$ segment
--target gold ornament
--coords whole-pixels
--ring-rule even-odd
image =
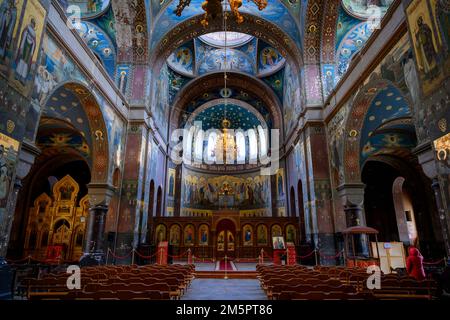
[[[15,124],[12,120],[8,120],[7,123],[7,132],[11,134],[14,130],[15,128]]]

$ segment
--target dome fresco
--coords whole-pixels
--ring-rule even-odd
[[[214,129],[222,129],[222,122],[225,118],[225,110],[226,108],[226,119],[230,121],[230,129],[241,129],[245,131],[252,128],[255,128],[259,125],[263,125],[254,112],[243,107],[235,104],[233,102],[229,102],[225,107],[225,104],[221,103],[214,105],[203,110],[196,114],[194,119],[195,123],[201,121],[203,130]]]
[[[285,63],[285,58],[274,48],[270,46],[262,41],[259,42],[258,59],[257,63],[259,76],[264,76],[272,74],[277,71],[281,69]]]
[[[110,0],[59,0],[63,7],[68,8],[76,6],[80,8],[80,13],[82,18],[91,18],[99,16],[107,10],[110,4]]]
[[[201,75],[209,72],[225,70],[235,71],[239,71],[250,74],[255,74],[255,69],[253,61],[246,55],[242,52],[238,50],[232,49],[214,49],[203,56],[203,59],[198,61],[198,74]]]
[[[375,16],[376,18],[378,15],[381,17],[385,14],[389,7],[395,0],[341,0],[343,8],[351,15],[357,18],[362,19],[368,19]]]
[[[180,47],[174,52],[171,54],[167,60],[168,65],[174,70],[183,75],[192,76],[194,72],[195,58],[192,42],[189,43]]]
[[[285,63],[285,59],[277,50],[261,40],[247,34],[235,33],[234,42],[234,46],[223,48],[222,43],[224,33],[211,33],[187,42],[182,45],[173,52],[166,61],[170,68],[181,75],[191,78],[195,76],[222,70],[229,70],[242,72],[262,78],[267,77],[282,69]],[[227,60],[225,65],[225,51],[227,51]],[[205,37],[209,39],[205,41]]]
[[[247,3],[239,9],[241,12],[251,14],[271,22],[282,29],[296,43],[299,48],[301,48],[301,42],[300,35],[297,23],[291,15],[285,5],[277,1],[269,1],[267,6],[263,11],[258,10],[257,6],[252,2]],[[178,4],[178,1],[173,1],[165,7],[155,22],[155,24],[161,27],[155,29],[152,37],[151,48],[154,48],[157,44],[164,36],[166,32],[170,30],[178,24],[195,16],[204,14],[204,12],[201,7],[203,0],[192,0],[189,6],[185,8],[180,17],[178,17],[174,12]]]

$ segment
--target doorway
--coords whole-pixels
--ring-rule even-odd
[[[236,247],[236,238],[235,240],[236,232],[236,227],[233,221],[228,219],[224,219],[219,222],[216,228],[217,233],[216,252],[216,257],[221,259],[227,256],[227,258],[232,259],[235,257]]]

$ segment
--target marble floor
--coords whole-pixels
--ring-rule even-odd
[[[259,280],[253,279],[194,279],[188,290],[181,299],[184,300],[267,300],[267,297],[262,289],[261,289]]]

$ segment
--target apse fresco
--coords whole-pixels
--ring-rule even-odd
[[[250,174],[230,175],[216,175],[197,172],[184,168],[181,186],[181,208],[186,209],[221,210],[219,209],[236,210],[267,209],[271,208],[271,199],[270,176],[261,176],[258,172]]]
[[[69,6],[75,6],[79,7],[80,13],[82,18],[91,18],[99,15],[106,11],[110,4],[110,0],[60,0],[60,2],[64,7],[69,8]]]
[[[375,15],[380,15],[381,17],[385,14],[389,7],[395,0],[341,0],[343,6],[348,13],[353,16],[360,19],[368,19]]]
[[[268,5],[264,10],[260,11],[254,3],[250,2],[241,7],[240,10],[243,13],[248,13],[262,18],[270,22],[279,27],[289,35],[293,41],[301,48],[301,39],[297,24],[285,6],[278,1],[268,1]],[[195,16],[204,14],[202,7],[203,0],[192,0],[189,5],[183,11],[180,17],[176,16],[174,12],[178,4],[178,1],[173,1],[165,8],[163,12],[158,18],[154,24],[161,27],[156,28],[152,38],[151,48],[154,48],[158,42],[162,39],[165,33],[181,22],[189,19]]]
[[[287,136],[296,124],[298,118],[301,110],[300,91],[300,87],[299,80],[298,76],[294,73],[290,65],[286,64],[285,70],[284,81],[284,91],[283,108],[285,132]]]
[[[260,76],[272,74],[282,68],[285,62],[284,57],[274,48],[262,41],[259,41],[258,64],[258,71]]]
[[[115,68],[116,60],[116,55],[114,45],[111,40],[105,32],[92,23],[82,21],[75,25],[78,33],[88,46],[102,63],[111,78],[114,79]]]

